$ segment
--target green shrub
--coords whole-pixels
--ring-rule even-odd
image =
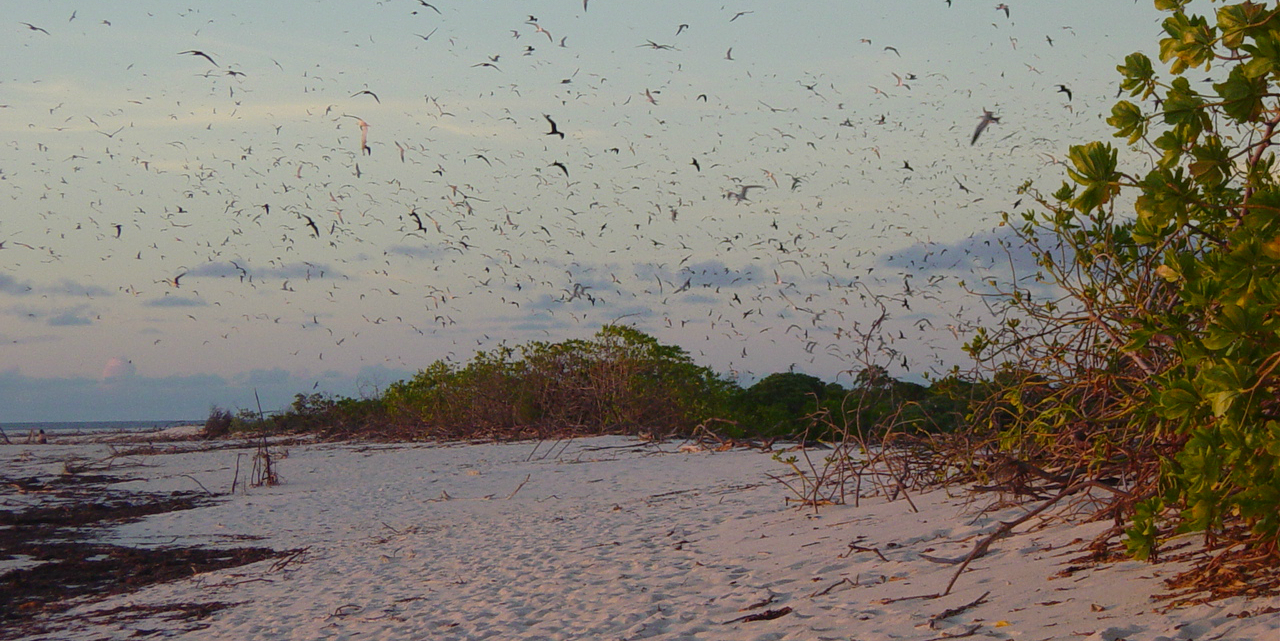
[[[1250,2],[1221,5],[1213,19],[1187,14],[1183,0],[1157,0],[1156,7],[1169,12],[1159,50],[1172,79],[1160,78],[1148,57],[1135,52],[1117,67],[1129,99],[1117,101],[1108,122],[1126,142],[1150,153],[1148,166],[1137,170],[1123,168],[1112,145],[1096,141],[1069,149],[1068,182],[1047,199],[1028,189],[1045,211],[1007,218],[1040,259],[1039,272],[1004,291],[1005,325],[977,335],[968,347],[973,354],[1008,374],[980,417],[1006,450],[1077,470],[1082,467],[1123,480],[1127,489],[1115,502],[1115,513],[1132,518],[1127,545],[1135,556],[1151,557],[1158,548],[1162,523],[1171,522],[1181,531],[1201,531],[1210,543],[1231,532],[1250,547],[1275,551],[1280,530],[1280,265],[1280,190],[1272,144],[1280,118],[1280,11]],[[1216,66],[1214,84],[1199,84],[1198,77]],[[1033,297],[1046,281],[1054,285],[1052,296]],[[1131,204],[1136,215],[1126,213],[1120,203]],[[1195,69],[1196,85],[1184,74]],[[1229,525],[1245,525],[1242,536]]]

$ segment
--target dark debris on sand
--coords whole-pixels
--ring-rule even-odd
[[[66,475],[44,478],[0,478],[0,487],[5,494],[38,494],[38,505],[20,510],[0,510],[0,561],[27,557],[39,565],[0,573],[0,641],[37,634],[55,633],[71,622],[57,615],[88,598],[100,598],[133,591],[155,584],[185,578],[201,573],[243,565],[288,554],[265,547],[213,548],[175,546],[140,548],[94,542],[107,527],[151,515],[206,506],[215,500],[207,494],[190,492],[158,493],[128,492],[108,487],[125,479],[99,475]],[[233,604],[215,602],[149,606],[142,605],[96,611],[77,617],[81,622],[116,623],[156,619],[172,621],[197,621]]]

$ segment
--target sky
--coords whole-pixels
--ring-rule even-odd
[[[0,422],[203,418],[213,406],[279,409],[298,392],[369,395],[441,358],[458,364],[497,345],[588,337],[609,322],[628,324],[688,351],[694,360],[747,384],[772,372],[794,370],[845,383],[869,362],[916,381],[967,364],[964,329],[987,320],[973,284],[1029,263],[1000,249],[1002,213],[1025,210],[1018,188],[1028,181],[1047,193],[1061,185],[1068,146],[1112,137],[1106,124],[1125,54],[1156,49],[1162,15],[1144,1],[1019,2],[921,0],[770,2],[455,0],[312,0],[112,3],[36,0],[7,13],[0,83]],[[985,109],[1000,118],[972,141]]]

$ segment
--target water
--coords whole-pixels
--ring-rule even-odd
[[[153,431],[181,425],[203,425],[204,419],[192,420],[134,421],[98,421],[76,422],[22,422],[0,423],[0,428],[11,437],[24,436],[31,431],[43,429],[47,434],[64,433],[90,433],[120,431],[131,432]]]

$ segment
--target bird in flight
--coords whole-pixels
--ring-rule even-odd
[[[304,214],[298,214],[303,218],[307,220],[306,225],[311,228],[314,234],[317,238],[321,235],[317,225],[311,217]]]
[[[989,124],[995,123],[999,123],[999,117],[995,116],[993,112],[989,111],[984,108],[982,117],[976,128],[971,141],[971,145],[975,144],[979,137]]]
[[[376,102],[380,104],[380,100],[377,95],[373,92],[369,90],[362,90],[352,94],[351,97],[355,97],[364,94],[366,94],[374,98]]]
[[[42,28],[26,22],[20,22],[20,24],[25,25],[30,30],[40,32],[46,35],[50,35],[48,31]]]
[[[995,9],[999,11],[1001,10],[1005,12],[1006,18],[1010,18],[1010,9],[1008,5],[1004,3],[996,5]]]
[[[1057,92],[1061,93],[1065,93],[1067,96],[1069,102],[1072,98],[1072,93],[1069,88],[1062,84],[1057,84]]]
[[[748,200],[748,196],[749,190],[754,188],[765,189],[765,186],[753,184],[751,185],[738,185],[738,191],[728,190],[726,191],[725,198],[732,200],[738,203],[740,203]]]
[[[368,155],[371,155],[371,149],[368,144],[368,132],[370,125],[362,119],[356,116],[346,114],[346,117],[356,118],[361,132],[361,140],[360,147],[362,152]]]
[[[188,273],[184,271],[171,279],[167,279],[160,281],[155,282],[163,282],[168,284],[175,288],[180,288],[180,279]]]
[[[203,57],[216,67],[220,66],[208,55],[204,52],[197,50],[187,50],[189,51],[179,52],[179,55],[185,55],[187,54],[195,56]]]
[[[548,115],[544,114],[543,116],[547,121],[550,124],[551,130],[544,135],[558,135],[561,139],[565,139],[565,134],[558,129],[557,125],[553,119]]]

